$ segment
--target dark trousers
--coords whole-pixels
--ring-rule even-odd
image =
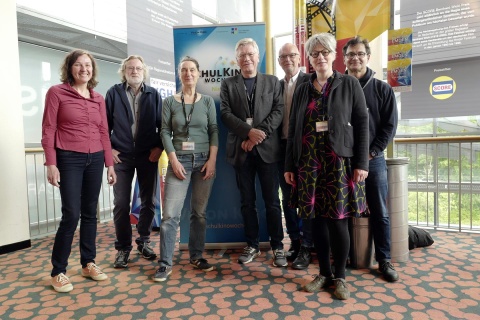
[[[370,228],[371,228],[374,240],[376,260],[379,262],[391,259],[391,242],[390,219],[387,208],[387,202],[388,184],[386,160],[383,156],[380,156],[370,160],[369,165],[369,171],[367,179],[365,180],[367,204],[370,212]]]
[[[256,194],[255,179],[257,175],[259,179],[266,210],[267,229],[270,237],[270,244],[273,250],[279,249],[283,249],[283,232],[280,202],[278,194],[279,185],[278,180],[278,172],[277,163],[265,163],[260,156],[254,154],[254,152],[249,152],[246,161],[241,167],[235,168],[237,185],[239,189],[241,198],[241,211],[244,223],[246,240],[248,245],[255,248],[259,248],[259,222],[256,204]]]
[[[281,147],[282,157],[278,164],[278,175],[279,183],[282,193],[282,207],[284,215],[287,232],[291,240],[301,240],[303,246],[311,248],[313,245],[311,226],[311,219],[302,219],[298,217],[296,208],[292,208],[289,206],[289,202],[291,191],[291,185],[287,184],[284,177],[285,169],[285,162],[286,140],[282,138],[281,143]]]
[[[122,162],[115,164],[115,170],[117,177],[117,183],[113,186],[114,196],[114,208],[113,210],[116,235],[115,248],[117,250],[132,251],[132,229],[130,219],[132,190],[132,182],[136,170],[139,187],[139,192],[141,203],[137,228],[139,235],[136,239],[136,243],[139,244],[150,241],[150,236],[155,210],[155,200],[156,184],[158,172],[158,162],[152,162],[148,159],[150,152],[138,155],[120,153],[119,157]]]
[[[104,167],[104,156],[103,151],[90,154],[61,150],[57,149],[57,166],[60,173],[60,191],[62,206],[62,218],[56,234],[51,259],[53,268],[50,276],[55,276],[61,273],[65,274],[69,256],[71,252],[71,247],[75,231],[80,219],[80,249],[81,263],[82,267],[86,267],[87,263],[94,262],[96,255],[97,206],[103,173]]]
[[[320,274],[327,277],[331,276],[332,273],[330,259],[330,248],[331,248],[334,261],[335,277],[345,279],[345,269],[350,247],[350,239],[348,227],[348,219],[342,219],[336,220],[319,216],[318,214],[313,220],[312,224],[314,245],[317,253],[317,257],[319,261]]]

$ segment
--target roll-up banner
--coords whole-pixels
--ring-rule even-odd
[[[244,227],[240,207],[240,195],[236,183],[234,168],[226,162],[226,139],[228,131],[221,121],[220,112],[220,86],[223,79],[239,74],[240,70],[236,62],[235,51],[235,46],[238,41],[244,38],[252,38],[258,43],[260,59],[258,71],[264,74],[266,69],[265,34],[265,23],[252,23],[248,24],[230,24],[198,26],[182,26],[173,28],[174,47],[174,58],[176,67],[183,56],[194,57],[200,64],[200,75],[197,85],[198,92],[213,97],[216,105],[219,134],[219,149],[217,159],[216,177],[207,208],[207,224],[206,247],[210,249],[223,248],[239,248],[245,245]],[[186,249],[188,245],[191,189],[189,190],[182,213],[180,225],[180,249]],[[268,234],[266,226],[266,212],[259,185],[257,182],[257,206],[260,223],[260,243],[262,247],[268,246]],[[180,90],[180,83],[177,76],[176,83],[177,91]]]
[[[171,31],[174,24],[192,24],[192,5],[191,0],[126,0],[128,55],[141,55],[149,69],[149,78],[145,82],[156,89],[163,99],[175,93],[175,69],[173,55],[173,36]],[[158,228],[161,221],[161,199],[163,199],[163,183],[167,158],[164,152],[159,162],[159,179],[157,179],[157,186],[155,198],[155,215],[153,223],[153,228]],[[135,177],[134,189],[132,201],[130,220],[132,224],[137,224],[140,210],[140,202],[138,181]],[[162,190],[162,197],[159,196]]]

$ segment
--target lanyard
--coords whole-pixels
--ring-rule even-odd
[[[326,114],[327,110],[327,104],[328,98],[332,84],[333,80],[333,76],[329,77],[323,86],[321,85],[318,79],[319,78],[316,79],[318,83],[318,84],[322,86],[321,91],[320,90],[321,95],[322,105],[325,111]]]
[[[248,93],[248,90],[246,85],[244,83],[245,91],[249,108],[250,116],[251,119],[253,117],[254,109],[254,101],[256,85],[256,81],[255,81],[251,94]]]
[[[319,99],[321,102],[321,109],[319,109],[319,112],[324,114],[323,115],[319,115],[320,121],[324,121],[328,118],[327,113],[328,115],[328,104],[327,106],[328,99],[332,85],[333,81],[333,76],[332,76],[327,79],[327,80],[322,86],[318,78],[315,79],[320,86],[321,86],[320,95],[318,99],[313,98],[318,101]],[[313,83],[312,86],[314,90],[318,92],[314,86],[313,87]],[[318,109],[318,104],[317,107]]]
[[[191,121],[192,116],[194,109],[195,102],[197,97],[197,93],[195,92],[194,96],[191,110],[188,116],[187,116],[185,104],[183,91],[182,90],[181,97],[181,101],[185,117],[186,124],[187,138],[187,142],[189,139],[189,125]]]

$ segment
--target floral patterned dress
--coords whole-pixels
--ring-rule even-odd
[[[365,182],[357,183],[353,181],[351,158],[339,157],[331,147],[328,136],[328,130],[317,132],[315,123],[328,119],[328,109],[326,103],[333,79],[333,75],[328,80],[324,89],[320,93],[310,81],[310,102],[306,109],[302,139],[302,152],[298,167],[296,188],[292,188],[296,194],[298,213],[301,218],[312,219],[318,215],[334,219],[343,219],[352,216],[358,216],[366,211]]]

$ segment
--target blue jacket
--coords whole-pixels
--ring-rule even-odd
[[[162,106],[162,100],[160,95],[156,89],[150,86],[144,85],[144,91],[142,92],[140,104],[140,114],[137,126],[137,134],[136,143],[134,140],[131,127],[133,123],[133,114],[125,90],[126,83],[121,83],[113,86],[108,90],[105,98],[108,124],[112,148],[122,153],[133,153],[137,154],[149,152],[152,148],[157,147],[163,149],[163,145],[160,137]]]

